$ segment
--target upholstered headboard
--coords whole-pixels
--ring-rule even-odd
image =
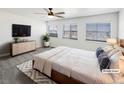
[[[124,48],[124,39],[120,39],[120,46]]]

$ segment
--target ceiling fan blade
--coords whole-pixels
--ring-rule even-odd
[[[57,14],[65,14],[65,12],[57,12],[59,13],[54,13]]]
[[[32,13],[35,14],[48,14],[46,13]]]
[[[46,8],[43,8],[48,14],[49,12],[50,11]]]
[[[63,16],[55,15],[54,16],[61,18],[65,18]]]

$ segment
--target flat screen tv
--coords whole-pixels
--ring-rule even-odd
[[[29,25],[24,25],[16,24],[12,24],[12,37],[27,37],[31,36],[31,26]]]

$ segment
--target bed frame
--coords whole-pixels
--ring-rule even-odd
[[[85,84],[84,82],[82,82],[71,77],[69,77],[65,75],[56,71],[56,70],[52,69],[51,76],[50,78],[59,84]],[[34,66],[34,60],[33,60],[32,68]],[[36,68],[33,68],[33,69],[38,70]],[[39,71],[39,70],[38,71]]]
[[[63,74],[60,73],[54,70],[52,70],[51,78],[55,81],[61,84],[84,84],[84,83],[71,77],[68,77]]]

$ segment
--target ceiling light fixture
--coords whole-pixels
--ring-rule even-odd
[[[54,16],[52,15],[48,15],[48,18],[54,18]]]

